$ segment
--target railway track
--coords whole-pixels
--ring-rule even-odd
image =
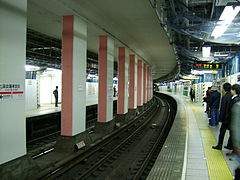
[[[103,141],[98,143],[86,152],[75,156],[63,163],[58,164],[57,168],[49,170],[35,177],[39,179],[93,179],[144,179],[149,172],[165,140],[170,128],[166,128],[171,125],[173,118],[174,110],[171,109],[171,105],[165,100],[161,100],[156,97],[151,109],[129,123],[107,138]]]
[[[30,156],[34,159],[38,158],[49,153],[54,150],[54,146],[56,143],[57,137],[62,133],[58,130],[56,130],[51,133],[47,133],[47,134],[33,139],[28,141],[27,142],[27,151]],[[94,127],[94,123],[98,120],[95,118],[93,119],[87,120],[87,126],[89,130],[93,129]]]
[[[58,113],[49,114],[41,116],[29,118],[27,118],[27,123],[26,127],[27,131],[27,151],[30,156],[34,159],[38,158],[52,151],[56,142],[57,137],[60,135],[60,130],[61,124],[60,126],[61,118],[61,112],[56,112]],[[86,109],[86,126],[87,130],[89,130],[93,129],[95,124],[97,120],[97,105],[91,105],[93,106],[88,106]],[[117,109],[117,101],[114,101],[113,104],[114,105],[113,112],[115,116]]]

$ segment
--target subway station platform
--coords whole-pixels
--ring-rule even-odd
[[[62,111],[61,110],[61,104],[58,104],[58,107],[55,107],[55,104],[40,104],[42,105],[38,108],[33,110],[26,111],[25,114],[26,118],[28,118],[38,116],[54,113]],[[88,99],[86,105],[86,106],[90,106],[95,105],[99,102],[98,101],[95,97],[95,99]],[[116,99],[117,101],[117,97],[113,97],[114,102]]]
[[[217,141],[221,124],[217,127],[209,127],[207,115],[202,104],[192,103],[189,97],[174,94],[173,92],[168,94],[176,99],[178,107],[176,117],[172,127],[160,153],[147,179],[169,179],[173,180],[177,179],[196,180],[229,180],[233,179],[234,173],[236,166],[233,161],[228,160],[230,157],[225,154],[232,151],[223,148],[221,151],[213,149],[211,147],[217,145]],[[226,146],[229,135],[227,131],[224,141],[224,146]]]

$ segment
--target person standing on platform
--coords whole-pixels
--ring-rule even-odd
[[[58,107],[58,86],[56,86],[56,88],[53,92],[53,93],[55,97],[55,107]]]
[[[211,91],[211,87],[208,87],[208,90],[206,92],[206,97],[204,99],[204,103],[205,101],[207,105],[206,106],[206,111],[204,111],[208,114],[210,114],[209,111],[209,102]]]
[[[212,146],[213,149],[221,150],[226,130],[229,129],[230,123],[230,112],[231,108],[230,104],[232,99],[231,92],[231,84],[229,83],[225,83],[223,86],[224,92],[225,90],[225,95],[222,97],[221,102],[220,112],[219,121],[222,122],[221,126],[218,140],[218,144],[216,146]],[[229,137],[227,146],[224,147],[228,149],[232,150],[232,144],[231,137]]]
[[[113,94],[114,92],[113,97],[116,97],[116,86],[114,84],[113,90]]]
[[[220,97],[220,93],[218,92],[218,88],[215,86],[214,85],[211,89],[211,93],[209,101],[209,106],[211,113],[211,122],[208,124],[211,126],[217,126],[219,123],[219,107]]]
[[[240,180],[240,96],[239,98],[240,90],[240,85],[236,84],[234,84],[231,89],[232,98],[231,107],[232,105],[231,112],[231,116],[230,129],[232,134],[233,150],[233,158],[237,165],[237,169],[235,171],[235,180]]]
[[[190,97],[192,102],[195,101],[195,92],[193,88],[191,86],[190,93]]]

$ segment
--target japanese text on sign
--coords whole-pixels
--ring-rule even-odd
[[[0,83],[0,101],[7,100],[19,99],[23,99],[23,93],[24,95],[23,89],[23,85],[22,85],[18,83]]]

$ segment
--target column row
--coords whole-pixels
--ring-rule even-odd
[[[86,72],[86,55],[87,47],[86,43],[87,35],[87,24],[77,16],[65,16],[63,19],[63,31],[62,44],[63,50],[62,69],[63,83],[62,122],[62,136],[73,136],[85,131],[85,122],[86,114],[85,116],[86,96],[85,92]],[[118,108],[117,113],[121,115],[125,114],[130,110],[135,110],[152,99],[152,87],[151,68],[133,54],[127,55],[125,47],[119,47],[118,52],[118,70],[119,74],[118,79]],[[114,53],[114,40],[106,35],[99,36],[99,77],[98,112],[98,122],[103,123],[110,122],[113,118],[113,75]]]
[[[13,85],[17,87],[17,95],[9,91],[3,93],[12,93],[11,95],[1,99],[0,106],[0,117],[1,121],[0,128],[0,164],[4,163],[19,157],[26,155],[25,115],[24,110],[25,103],[24,99],[24,83],[25,75],[24,66],[26,58],[26,29],[27,19],[26,15],[27,7],[27,0],[19,2],[15,0],[9,7],[15,7],[25,13],[20,15],[14,12],[12,8],[5,9],[0,7],[1,16],[0,19],[4,25],[0,30],[0,37],[1,41],[0,50],[0,69],[1,73],[0,80],[0,85],[9,84]],[[87,44],[87,22],[77,16],[70,15],[63,17],[62,48],[62,106],[61,135],[65,137],[72,137],[78,135],[86,130],[86,70]],[[151,92],[152,83],[151,72],[151,68],[134,54],[129,55],[124,47],[120,47],[118,56],[119,60],[118,71],[118,114],[126,114],[131,109],[135,109],[142,106],[148,102],[152,97]],[[110,122],[113,118],[113,90],[114,40],[104,34],[99,39],[99,74],[98,117],[98,122],[103,123]],[[9,42],[14,42],[15,46],[14,53],[11,53]]]

